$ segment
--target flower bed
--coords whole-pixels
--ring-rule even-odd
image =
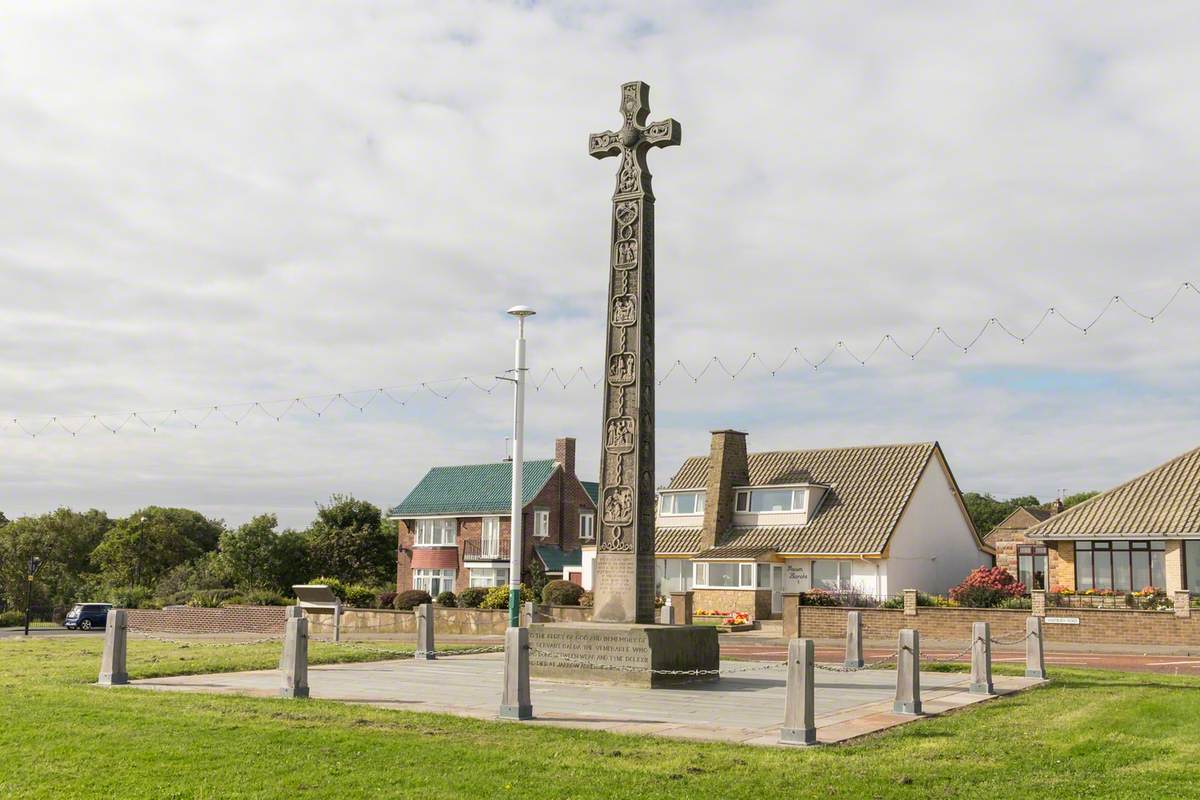
[[[1109,589],[1090,589],[1079,592],[1069,588],[1055,585],[1047,594],[1047,606],[1059,608],[1090,608],[1127,609],[1161,611],[1170,611],[1174,609],[1173,602],[1164,590],[1151,586],[1147,586],[1136,592],[1125,592]]]

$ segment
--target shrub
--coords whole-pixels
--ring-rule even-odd
[[[579,606],[586,608],[592,608],[594,604],[594,596],[592,591],[584,591],[579,598]]]
[[[999,603],[998,607],[1005,609],[1032,609],[1032,600],[1027,597],[1009,597],[1004,599]]]
[[[24,625],[24,616],[23,612],[12,610],[10,611],[0,612],[0,628],[9,627],[18,627]]]
[[[373,608],[378,593],[372,588],[359,584],[353,584],[345,587],[345,596],[343,599],[344,604],[350,607],[359,608]]]
[[[950,598],[963,606],[982,608],[996,607],[1008,598],[1024,596],[1026,588],[1009,572],[1001,567],[978,567],[968,574],[962,582],[950,590]]]
[[[323,576],[311,579],[308,583],[312,585],[327,585],[335,596],[344,603],[348,602],[346,594],[347,590],[345,583],[336,578]]]
[[[508,608],[509,596],[509,587],[507,585],[494,587],[490,589],[479,607],[486,609],[504,609]],[[531,590],[523,584],[520,585],[520,600],[522,603],[536,600]]]
[[[800,593],[799,604],[807,606],[823,606],[828,607],[840,605],[838,598],[828,591],[818,589]]]
[[[394,602],[398,594],[396,591],[388,591],[377,594],[376,598],[375,607],[382,609],[389,609],[394,608]]]
[[[412,610],[416,607],[422,605],[433,602],[428,592],[421,590],[408,590],[397,594],[393,607],[398,610]]]
[[[148,588],[142,587],[118,589],[111,592],[108,599],[116,608],[136,609],[153,600],[153,594]]]
[[[902,596],[893,596],[883,601],[879,607],[882,609],[902,609],[904,604]]]
[[[290,604],[288,600],[278,593],[270,590],[260,589],[246,591],[242,597],[243,602],[248,605],[261,606],[286,606]]]
[[[236,604],[244,599],[236,590],[228,589],[218,589],[214,590],[205,590],[194,592],[186,602],[187,606],[202,608],[215,608],[229,604]]]
[[[467,608],[478,608],[487,596],[488,590],[482,587],[473,586],[464,589],[458,594],[457,601],[460,607]]]
[[[457,607],[458,604],[456,595],[450,591],[443,591],[437,595],[434,601],[436,605],[450,608]]]
[[[555,580],[546,584],[542,591],[542,603],[554,605],[575,606],[579,605],[579,600],[583,592],[583,588],[577,584],[564,580]]]

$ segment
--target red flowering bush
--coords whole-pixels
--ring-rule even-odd
[[[1025,587],[1011,573],[1000,567],[979,567],[970,572],[962,582],[950,590],[950,597],[963,606],[982,608],[996,607],[1009,598],[1025,596]]]

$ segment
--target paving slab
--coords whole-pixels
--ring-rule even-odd
[[[721,662],[732,673],[716,682],[655,689],[531,680],[534,720],[511,724],[531,724],[776,746],[784,714],[785,672],[782,666],[765,670],[747,662]],[[502,653],[440,658],[435,661],[408,659],[378,662],[313,666],[308,671],[311,698],[375,705],[388,708],[495,719],[499,708],[503,670]],[[890,713],[896,685],[894,671],[864,670],[855,672],[818,672],[816,686],[816,721],[818,741],[824,743],[842,742],[925,717]],[[132,682],[132,686],[151,690],[229,693],[275,697],[282,679],[276,670],[150,678]],[[968,693],[969,674],[928,672],[920,675],[925,710],[944,712],[990,699]],[[1045,683],[1036,679],[996,677],[997,692],[1009,693]]]

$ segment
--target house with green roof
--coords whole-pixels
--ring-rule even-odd
[[[444,591],[458,592],[469,586],[490,587],[505,585],[509,581],[512,462],[506,461],[485,464],[433,467],[401,502],[389,511],[388,518],[397,522],[397,590],[422,589],[434,596]],[[522,564],[525,571],[536,557],[550,577],[583,582],[581,548],[595,539],[597,483],[580,481],[575,470],[575,439],[566,437],[556,440],[555,458],[524,462],[522,490]]]
[[[962,501],[961,493],[937,442],[747,453],[747,434],[728,430],[712,432],[709,455],[686,459],[666,488],[660,490],[656,529],[656,576],[659,594],[693,590],[696,609],[744,612],[757,619],[780,615],[784,594],[818,589],[884,598],[911,588],[933,593],[945,592],[975,567],[991,564],[993,551],[982,541]]]

